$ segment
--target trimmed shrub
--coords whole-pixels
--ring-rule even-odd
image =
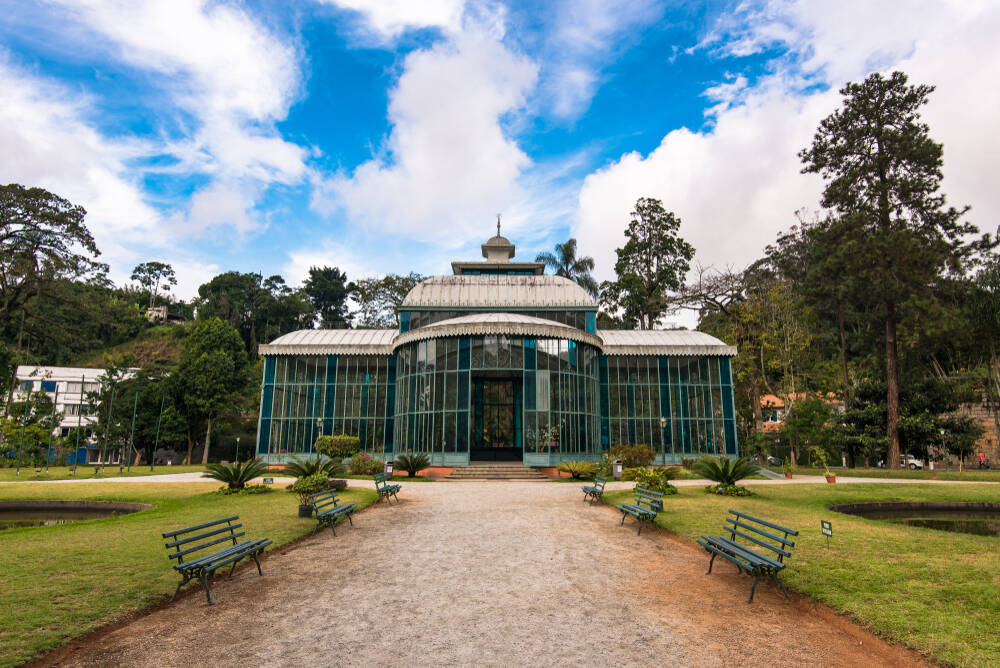
[[[349,458],[361,451],[360,439],[358,437],[346,435],[335,435],[333,436],[322,436],[317,439],[314,445],[314,451],[318,452],[332,458],[337,461]]]
[[[670,480],[676,479],[678,472],[678,467],[673,466],[669,467],[655,468],[642,467],[631,469],[631,475],[630,479],[635,481],[637,486],[666,494],[677,494],[677,488],[670,484]]]
[[[352,456],[348,465],[348,470],[350,474],[357,475],[372,475],[383,470],[384,464],[379,460],[373,458],[365,452],[359,452]]]
[[[428,453],[402,453],[395,458],[394,464],[398,469],[406,471],[409,477],[414,477],[418,471],[428,468],[430,464],[430,459]]]
[[[739,497],[745,497],[752,496],[753,492],[749,489],[743,486],[719,484],[706,486],[705,491],[708,493],[720,495]]]
[[[656,452],[650,446],[641,444],[631,445],[620,444],[612,447],[610,451],[611,459],[620,459],[624,468],[645,467],[652,464],[656,456]]]
[[[269,493],[273,490],[267,485],[259,484],[261,485],[247,485],[241,489],[232,489],[228,487],[222,487],[214,493],[226,496],[231,495],[245,496]]]
[[[572,478],[577,479],[592,479],[596,474],[598,470],[598,464],[588,461],[564,461],[557,464],[557,470],[561,472],[569,473]]]
[[[324,473],[318,473],[313,475],[300,478],[285,488],[290,492],[297,495],[300,505],[309,505],[309,496],[322,492],[326,490],[329,479]]]

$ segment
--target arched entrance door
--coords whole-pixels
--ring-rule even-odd
[[[504,378],[473,377],[473,434],[470,461],[520,461],[522,457],[521,426],[521,379],[508,377]]]

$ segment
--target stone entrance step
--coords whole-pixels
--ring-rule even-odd
[[[455,468],[453,472],[443,479],[447,480],[548,480],[545,476],[536,469],[518,463],[492,462],[490,463],[473,463],[468,466]]]

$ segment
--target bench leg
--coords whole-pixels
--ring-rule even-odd
[[[210,595],[208,580],[208,574],[202,573],[199,579],[202,583],[204,588],[208,605],[213,605]]]
[[[644,521],[642,518],[639,518],[638,523],[638,528],[637,535],[641,535],[641,532]]]
[[[251,556],[254,561],[256,565],[258,570],[259,576],[262,576],[262,572],[260,564],[258,557],[258,554],[252,554]]]
[[[349,520],[350,525],[353,526],[352,513],[348,513],[347,516]]]
[[[774,578],[778,584],[785,596],[787,601],[791,599],[786,588],[782,581],[775,574]]]
[[[622,515],[622,519],[620,525],[621,526],[623,526],[627,513],[623,512]]]
[[[751,589],[750,596],[748,600],[748,604],[752,603],[756,587],[757,586],[759,577],[755,574],[753,583]]]
[[[336,537],[335,526],[334,528],[335,521],[332,519],[329,523],[333,536]]]
[[[238,560],[234,561],[227,577],[228,577],[230,580],[232,576],[236,566],[238,562]]]
[[[182,586],[188,582],[190,578],[184,579],[178,583],[177,587],[175,590],[174,594],[170,600],[171,604],[175,600]]]
[[[312,535],[316,535],[315,534],[321,526],[322,524],[322,522],[317,522],[317,524],[313,531]]]

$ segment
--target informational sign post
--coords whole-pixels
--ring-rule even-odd
[[[270,485],[274,483],[274,481],[273,477],[263,477],[262,481],[264,485]]]
[[[832,526],[831,521],[821,520],[821,533],[827,537],[827,545],[829,548],[830,540],[833,535]]]

